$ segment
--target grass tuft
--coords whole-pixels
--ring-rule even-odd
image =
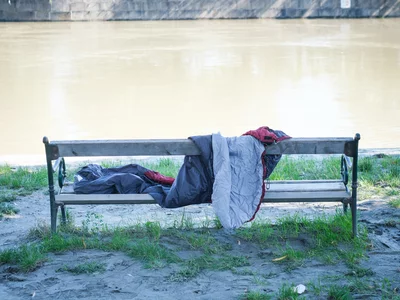
[[[394,208],[398,208],[396,209],[400,208],[400,198],[395,198],[397,199],[393,199],[389,201],[389,205],[393,207]]]
[[[303,297],[299,296],[299,295],[295,290],[295,289],[294,285],[291,285],[283,284],[279,290],[277,295],[276,299],[281,300],[289,300],[306,299]]]
[[[5,202],[11,202],[16,200],[18,195],[17,194],[15,191],[5,190],[0,190],[0,203]]]
[[[45,167],[33,168],[20,167],[13,169],[8,166],[0,166],[0,186],[10,189],[21,189],[27,192],[32,192],[40,189],[47,186],[47,171]]]
[[[202,256],[195,258],[189,260],[184,262],[184,268],[177,272],[172,275],[170,279],[173,281],[185,281],[195,277],[203,270],[207,269],[212,270],[220,271],[229,270],[233,270],[238,267],[249,266],[250,264],[248,258],[243,256],[239,256],[225,255],[222,257],[216,257],[209,255],[202,255]]]
[[[12,203],[3,202],[0,202],[0,217],[2,217],[4,215],[14,215],[18,213],[19,212],[19,208],[18,210]]]
[[[353,299],[350,292],[350,288],[347,286],[343,286],[333,285],[329,287],[328,294],[328,300],[349,300]]]
[[[75,275],[84,274],[102,273],[106,270],[105,266],[107,266],[103,263],[99,263],[94,261],[90,262],[79,264],[73,267],[67,266],[66,265],[56,270],[58,272],[69,272],[75,274]]]
[[[251,291],[247,293],[241,298],[244,300],[269,300],[273,299],[272,296],[261,292],[255,291]]]
[[[164,266],[166,264],[163,262],[171,263],[179,261],[179,258],[172,252],[168,250],[155,241],[145,238],[136,240],[134,244],[129,247],[128,254],[132,257],[137,258],[142,260],[146,262],[146,267],[153,268]]]
[[[45,256],[39,246],[34,244],[35,245],[24,245],[17,249],[10,249],[0,252],[0,264],[17,264],[23,272],[29,272],[34,270],[40,266],[45,260]]]
[[[264,244],[270,241],[272,237],[273,233],[273,229],[271,223],[267,222],[264,223],[255,221],[248,227],[244,227],[240,228],[236,231],[236,235],[240,238],[245,239],[243,240],[255,242],[260,244]]]

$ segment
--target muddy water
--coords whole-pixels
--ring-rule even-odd
[[[46,135],[51,139],[84,139],[185,138],[189,136],[219,132],[227,136],[238,135],[265,124],[294,136],[352,136],[359,131],[362,136],[361,148],[400,147],[400,19],[386,20],[251,20],[217,21],[52,23],[0,23],[0,156],[5,160],[20,156],[43,155],[42,137]]]

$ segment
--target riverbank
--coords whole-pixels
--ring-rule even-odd
[[[198,299],[278,299],[291,296],[295,299],[301,299],[293,291],[293,287],[303,283],[307,290],[300,296],[309,299],[348,299],[354,298],[375,299],[398,299],[400,286],[400,202],[400,156],[362,156],[359,162],[359,239],[351,239],[351,217],[341,215],[341,204],[322,203],[263,204],[255,220],[235,232],[227,232],[221,228],[210,205],[194,205],[177,209],[164,209],[156,205],[73,206],[68,208],[69,223],[52,238],[49,233],[49,209],[45,168],[12,168],[5,166],[0,167],[0,193],[3,203],[13,203],[16,210],[15,214],[5,214],[0,221],[0,297],[11,300],[32,297],[43,299],[65,298],[72,299],[152,299],[156,298],[171,299],[183,298]],[[311,160],[307,161],[283,158],[273,175],[287,179],[305,178],[324,175],[330,178],[339,174],[339,159],[335,158],[321,161]],[[162,167],[176,175],[180,163],[164,161],[151,167],[163,173]]]
[[[177,299],[181,298],[200,299],[272,299],[289,295],[308,299],[350,299],[354,298],[375,299],[398,299],[400,276],[400,235],[400,210],[390,206],[385,198],[362,201],[359,205],[359,223],[361,235],[367,231],[367,238],[358,249],[351,243],[334,238],[332,247],[323,246],[325,256],[313,251],[315,235],[310,229],[297,231],[295,226],[303,226],[290,221],[334,215],[339,206],[314,204],[285,204],[263,205],[255,221],[243,232],[229,233],[215,226],[212,208],[207,205],[195,205],[183,209],[169,210],[153,205],[72,207],[69,211],[78,227],[88,225],[89,234],[61,232],[59,236],[64,242],[57,246],[47,238],[49,213],[47,196],[40,191],[26,197],[19,197],[16,203],[19,209],[18,215],[0,220],[0,243],[3,249],[20,249],[30,261],[25,270],[15,263],[0,264],[0,298],[12,300],[31,298],[46,299],[62,298],[75,299]],[[147,255],[135,254],[123,246],[130,241],[146,241],[145,236],[157,236],[157,231],[161,235],[155,240],[157,249],[153,258]],[[44,244],[53,245],[53,250],[43,254],[37,253],[30,248],[20,248]],[[306,288],[306,293],[297,296],[291,288],[302,283]],[[154,233],[136,236],[135,229],[146,228]],[[284,224],[288,225],[286,232],[268,238],[269,234],[283,229]],[[158,230],[158,224],[170,224],[171,231]],[[175,256],[171,258],[166,254],[156,254],[166,249]],[[329,232],[340,229],[327,223]],[[351,233],[351,226],[344,226],[345,232]],[[7,252],[0,252],[0,260],[4,259]]]
[[[297,18],[369,18],[400,17],[400,3],[396,1],[364,1],[314,0],[307,1],[289,0],[246,0],[242,1],[210,0],[189,0],[185,1],[169,0],[93,0],[89,1],[83,0],[36,0],[32,1],[22,0],[12,0],[0,2],[0,21],[99,21],[122,20],[177,20],[210,19],[239,19],[272,18],[284,19]]]

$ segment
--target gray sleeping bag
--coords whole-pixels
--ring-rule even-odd
[[[237,228],[253,218],[258,209],[263,192],[263,164],[262,155],[265,149],[263,144],[258,140],[250,136],[231,137],[226,138],[218,134],[213,134],[212,139],[214,179],[212,198],[212,204],[216,214],[224,228],[232,229]]]

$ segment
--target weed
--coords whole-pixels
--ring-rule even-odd
[[[388,227],[396,227],[398,223],[399,225],[400,223],[400,221],[397,221],[392,219],[390,220],[385,220],[384,225]]]
[[[15,249],[10,249],[0,252],[0,264],[18,264],[22,271],[27,272],[35,270],[38,267],[45,261],[45,257],[40,248],[36,245],[24,245],[19,248]]]
[[[269,223],[253,222],[250,227],[243,227],[237,230],[236,233],[237,236],[247,241],[251,241],[256,242],[260,244],[264,244],[269,241],[271,240],[273,232],[272,225]]]
[[[328,300],[349,300],[353,299],[350,293],[350,290],[348,286],[343,286],[333,285],[329,287],[328,294]]]
[[[159,240],[161,235],[161,226],[159,222],[151,222],[149,221],[145,223],[145,226],[148,237],[155,240]]]
[[[242,299],[245,300],[268,300],[273,299],[272,296],[269,295],[261,292],[256,291],[252,291],[245,294]]]
[[[400,294],[398,288],[397,288],[393,286],[393,282],[388,279],[389,278],[384,278],[381,284],[380,289],[382,293],[382,299],[389,300],[399,300],[400,298]]]
[[[229,270],[233,270],[238,267],[248,266],[249,264],[248,258],[241,256],[236,256],[226,255],[222,257],[214,257],[210,255],[202,255],[202,256],[195,258],[189,260],[184,262],[184,268],[171,276],[171,280],[176,281],[182,281],[190,279],[196,277],[202,270],[209,269],[218,271]]]
[[[3,202],[0,202],[0,217],[4,215],[14,215],[18,213],[19,212],[19,208],[18,210],[12,203]]]
[[[220,221],[218,217],[215,217],[213,221],[214,221],[214,225],[216,229],[220,229],[223,228],[222,223]]]
[[[246,268],[242,270],[235,269],[231,271],[233,272],[231,273],[244,276],[257,276],[258,274],[254,271],[248,268]],[[267,277],[262,276],[265,278]]]
[[[170,251],[165,248],[158,243],[147,238],[138,239],[134,244],[130,246],[128,253],[130,256],[141,259],[147,263],[147,267],[155,268],[155,267],[163,265],[163,261],[170,263],[179,261],[178,257]]]
[[[81,274],[85,274],[102,273],[106,270],[105,266],[107,266],[103,263],[100,263],[93,261],[91,262],[90,262],[79,264],[73,267],[68,266],[64,265],[64,266],[56,270],[58,272],[68,272],[72,273],[76,275]]]
[[[300,297],[298,293],[295,290],[294,285],[291,285],[283,284],[280,288],[277,295],[276,299],[281,300],[290,300],[305,299],[304,297]]]
[[[0,186],[10,189],[22,189],[27,192],[32,192],[41,189],[47,185],[47,171],[45,167],[33,168],[20,167],[13,169],[8,166],[0,166]]]
[[[130,240],[128,235],[124,232],[120,230],[116,230],[112,236],[111,241],[107,244],[106,248],[107,250],[120,251],[125,251],[129,249],[129,242]]]
[[[190,230],[194,228],[194,224],[193,219],[185,214],[185,210],[184,210],[181,217],[180,221],[175,220],[173,226],[175,229],[186,230]]]
[[[353,265],[351,269],[346,275],[347,276],[353,276],[359,278],[366,276],[372,276],[374,273],[371,268],[363,268],[356,265]]]
[[[11,202],[16,200],[17,198],[17,193],[14,191],[4,190],[0,190],[0,203],[3,202]]]
[[[301,229],[305,227],[309,222],[306,217],[303,217],[296,213],[297,214],[295,214],[291,216],[286,216],[278,219],[277,221],[277,225],[282,235],[286,237],[288,236],[292,236],[297,237]]]
[[[35,227],[31,228],[28,234],[28,238],[31,239],[42,239],[50,237],[51,233],[51,229],[49,225],[47,223],[43,222],[39,222]]]
[[[307,286],[308,290],[317,296],[321,295],[323,291],[323,288],[321,284],[321,280],[322,279],[318,278],[318,282],[316,283],[312,282],[308,282],[306,286]]]
[[[389,188],[390,189],[385,189],[385,195],[388,196],[396,196],[400,194],[400,190],[399,189]]]
[[[7,264],[16,263],[18,260],[18,256],[19,254],[17,249],[7,249],[1,252],[0,253],[0,264]]]
[[[106,228],[105,227],[102,215],[94,212],[88,212],[87,211],[85,220],[82,221],[82,231],[88,234],[92,234],[99,233],[102,229]]]
[[[373,163],[373,158],[369,157],[363,157],[362,159],[361,157],[358,163],[358,170],[361,172],[371,172],[373,168],[374,162]]]
[[[388,204],[393,207],[396,208],[400,208],[400,198],[398,198],[390,200]]]
[[[191,250],[203,250],[205,253],[210,254],[214,254],[219,253],[225,250],[224,246],[217,242],[217,240],[213,237],[208,234],[197,234],[193,232],[191,232],[186,234],[185,233],[177,235],[186,242]]]

